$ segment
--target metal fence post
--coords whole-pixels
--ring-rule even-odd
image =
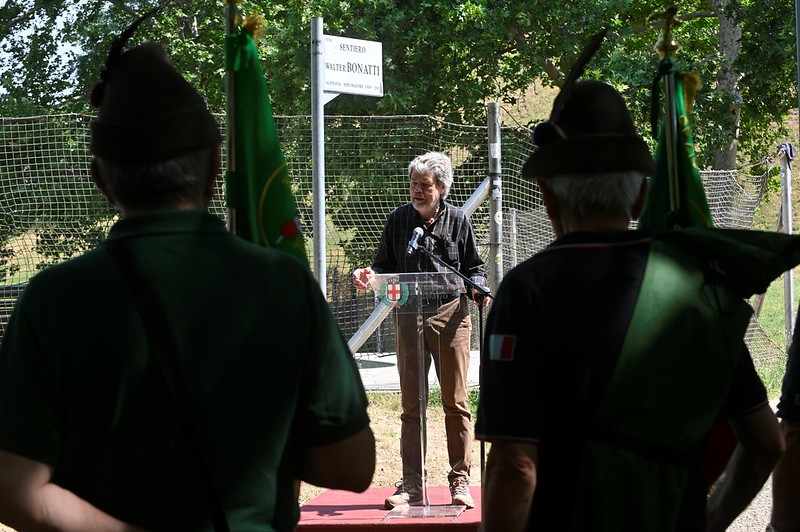
[[[781,162],[781,211],[783,231],[787,234],[793,234],[792,219],[792,178],[791,161],[793,158],[793,146],[787,143],[780,146],[778,150],[782,153]],[[786,345],[787,349],[791,345],[795,319],[794,304],[794,287],[793,270],[788,270],[784,276],[784,307],[785,323]]]

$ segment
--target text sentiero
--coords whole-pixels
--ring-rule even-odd
[[[347,52],[362,53],[366,53],[366,47],[361,45],[348,44],[344,43],[340,43],[338,48],[342,51]]]

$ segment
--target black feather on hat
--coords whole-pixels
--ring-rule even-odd
[[[606,83],[591,80],[575,82],[585,69],[586,64],[600,45],[607,31],[603,30],[592,39],[571,71],[554,103],[550,119],[534,128],[533,140],[537,148],[524,165],[520,176],[527,179],[536,179],[562,175],[637,170],[651,176],[655,169],[654,162],[647,145],[637,133],[625,102],[616,90]]]
[[[150,12],[139,19],[114,42],[100,80],[92,92],[92,103],[99,108],[96,119],[91,124],[91,151],[94,155],[114,161],[136,163],[165,161],[183,153],[219,144],[221,140],[218,124],[207,108],[204,100],[191,84],[183,78],[171,64],[167,53],[161,46],[152,43],[142,44],[122,53],[123,47],[137,26],[154,12]]]

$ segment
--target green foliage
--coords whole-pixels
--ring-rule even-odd
[[[67,115],[33,119],[12,119],[0,120],[0,143],[4,148],[0,155],[0,282],[4,282],[19,270],[11,243],[16,236],[30,232],[36,236],[35,251],[40,258],[37,268],[60,262],[96,245],[106,235],[108,222],[116,212],[100,195],[89,178],[89,162],[86,138],[87,121],[81,116]]]
[[[0,241],[0,283],[4,283],[8,279],[19,271],[19,266],[13,263],[13,260],[15,256],[14,252],[7,241]]]
[[[0,196],[0,230],[0,261],[0,284],[4,283],[13,275],[19,271],[19,266],[14,262],[15,256],[14,250],[11,246],[11,240],[14,236],[6,228],[12,227],[13,205],[11,196],[6,193]],[[2,173],[0,173],[0,179],[3,179]]]
[[[408,201],[408,192],[386,188],[383,183],[391,182],[397,172],[398,165],[403,164],[393,159],[398,150],[394,139],[403,138],[392,135],[381,135],[381,129],[374,130],[370,121],[354,124],[348,120],[340,120],[329,124],[329,135],[334,135],[341,131],[349,132],[349,145],[335,144],[333,149],[329,151],[331,160],[345,161],[346,167],[329,167],[326,188],[337,193],[325,196],[332,220],[340,227],[353,229],[351,236],[343,245],[349,265],[372,264],[375,243],[368,238],[369,232],[363,228],[374,226],[374,220],[385,219],[386,213],[377,201],[363,206],[371,209],[357,212],[349,207],[353,197],[363,189],[374,190],[374,194],[385,198],[386,204],[399,205]],[[350,161],[352,147],[351,142],[355,143],[356,151],[355,160]],[[402,130],[404,123],[399,123],[397,127]],[[340,153],[340,145],[345,153]],[[409,132],[419,134],[420,131]]]
[[[789,136],[784,122],[789,110],[797,107],[798,97],[797,91],[796,48],[795,31],[792,17],[786,17],[785,9],[770,9],[754,2],[743,2],[741,14],[743,22],[742,51],[737,64],[742,74],[742,96],[745,104],[742,108],[743,122],[750,125],[743,133],[741,141],[742,149],[748,153],[757,154],[771,153],[776,147],[775,139],[784,140]],[[753,135],[751,131],[766,131],[774,129],[771,135]]]
[[[652,48],[660,31],[647,22],[647,16],[665,7],[654,0],[592,0],[572,2],[461,0],[426,0],[410,3],[399,0],[332,0],[282,1],[246,0],[240,11],[265,17],[266,29],[260,48],[276,115],[310,114],[310,29],[312,17],[322,16],[326,34],[383,42],[385,97],[340,96],[326,105],[326,116],[429,114],[447,121],[485,125],[485,101],[501,101],[506,107],[515,105],[520,95],[534,84],[558,86],[591,34],[609,26],[609,35],[584,75],[609,81],[623,93],[641,132],[649,138],[651,91],[658,60]],[[697,70],[705,86],[696,97],[693,125],[699,167],[705,168],[731,163],[719,154],[739,154],[740,165],[761,159],[788,134],[783,125],[788,110],[796,106],[794,26],[778,0],[689,0],[679,5],[685,22],[673,30],[683,48],[678,57],[682,70]],[[140,14],[158,4],[152,0],[72,0],[9,0],[0,10],[0,113],[7,117],[59,111],[90,112],[86,94],[100,74],[112,40]],[[166,46],[176,66],[204,93],[212,110],[221,114],[225,109],[223,41],[225,11],[219,2],[208,0],[175,0],[139,28],[130,44],[153,40]],[[351,134],[360,151],[352,165],[369,171],[370,178],[353,179],[348,167],[328,167],[328,204],[331,220],[350,235],[342,250],[354,265],[369,263],[373,250],[360,229],[368,217],[354,218],[345,208],[352,192],[367,189],[397,205],[407,200],[407,190],[390,190],[383,186],[391,170],[407,161],[389,160],[393,142],[368,126],[345,121],[330,124],[329,135]],[[46,262],[60,257],[73,236],[41,228],[39,245]],[[741,51],[723,39],[722,22],[728,18],[741,34]],[[731,59],[737,85],[725,89],[726,60]],[[98,220],[88,220],[79,237],[90,243]],[[532,115],[526,122],[531,125],[546,117]],[[290,140],[284,148],[289,160],[293,151]],[[0,258],[9,253],[0,244]],[[484,156],[476,150],[469,158]],[[331,145],[331,160],[337,149]]]
[[[468,391],[467,403],[472,416],[473,420],[477,418],[477,411],[479,399],[479,388],[475,387],[476,388],[469,388]],[[428,404],[433,405],[441,404],[441,388],[437,386],[434,386],[430,388]]]
[[[0,96],[0,117],[15,116],[30,116],[44,113],[44,110],[27,98],[16,97],[8,94]]]
[[[483,102],[493,100],[514,106],[521,92],[537,80],[552,86],[560,82],[590,35],[607,25],[612,31],[590,67],[587,76],[605,78],[623,91],[643,132],[648,131],[651,82],[658,62],[652,50],[659,31],[647,24],[647,15],[665,8],[662,2],[625,0],[570,2],[462,0],[427,0],[410,4],[399,0],[309,0],[305,2],[250,0],[241,5],[244,14],[260,14],[266,19],[266,34],[262,41],[262,55],[276,114],[308,114],[310,109],[310,27],[312,16],[324,17],[324,33],[383,42],[385,95],[382,99],[343,95],[326,105],[327,114],[432,114],[451,121],[485,122]],[[682,68],[698,70],[705,85],[696,102],[695,138],[701,167],[710,167],[716,154],[738,145],[745,159],[761,157],[786,135],[780,126],[789,108],[796,107],[794,22],[778,0],[690,0],[679,5],[686,22],[675,28],[675,37],[684,48],[679,55]],[[148,0],[80,0],[68,3],[51,0],[11,0],[0,12],[5,67],[23,65],[1,70],[0,87],[13,102],[30,102],[36,109],[86,111],[85,93],[99,74],[112,39],[139,14],[156,4]],[[176,0],[140,28],[132,41],[155,40],[167,46],[176,65],[202,90],[214,112],[224,111],[223,8],[210,0]],[[731,44],[721,44],[720,19],[727,16],[741,32],[741,52],[737,55]],[[718,82],[729,57],[740,82],[732,89],[724,89]],[[741,123],[737,125],[732,108],[741,111]]]
[[[470,411],[472,414],[473,419],[477,419],[477,411],[479,399],[479,388],[470,388],[468,391],[468,403]]]
[[[763,164],[753,166],[751,172],[756,175],[760,172],[769,172],[764,194],[764,200],[768,202],[770,197],[779,197],[781,192],[781,171],[780,167],[776,165],[765,168]]]

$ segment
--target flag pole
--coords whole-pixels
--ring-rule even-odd
[[[692,226],[713,227],[713,218],[709,209],[704,187],[697,163],[689,116],[696,92],[700,86],[699,76],[694,72],[681,72],[673,56],[681,49],[672,36],[672,27],[684,21],[676,18],[677,9],[673,6],[664,12],[651,15],[647,20],[662,19],[660,35],[655,47],[660,59],[657,73],[652,84],[651,119],[652,135],[658,139],[655,155],[656,171],[649,181],[649,190],[643,210],[639,218],[639,227],[663,232]],[[665,96],[664,110],[660,106],[662,83]]]
[[[226,169],[229,174],[236,172],[235,155],[235,76],[229,65],[226,75],[225,87],[226,103]],[[237,31],[238,4],[238,0],[225,0],[226,9],[225,12],[225,35],[231,35]],[[229,231],[235,234],[237,230],[236,225],[236,213],[235,209],[229,206],[227,210],[227,227]]]
[[[663,76],[665,99],[665,129],[670,208],[670,213],[677,213],[680,208],[680,194],[677,163],[677,148],[678,129],[675,96],[676,85],[675,78],[675,70],[671,68]],[[672,27],[682,22],[676,17],[677,8],[673,6],[660,14],[651,16],[650,19],[663,18],[664,22],[663,27],[656,44],[655,49],[662,64],[665,60],[669,60],[682,48],[674,39]],[[676,229],[679,222],[676,218],[673,222]]]

